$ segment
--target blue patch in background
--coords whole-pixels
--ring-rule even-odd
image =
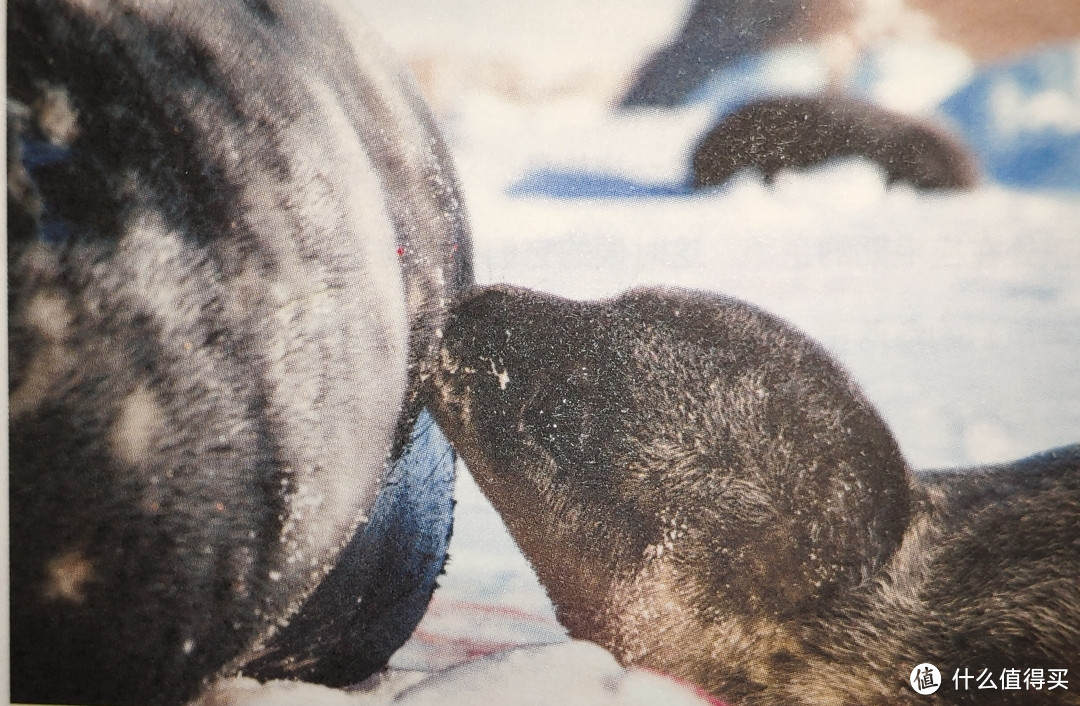
[[[1049,48],[1008,63],[987,68],[977,73],[974,79],[943,102],[940,109],[960,131],[968,145],[978,156],[981,168],[991,178],[1010,186],[1028,188],[1080,189],[1080,43]]]
[[[568,200],[589,199],[618,199],[663,198],[689,195],[692,191],[689,184],[678,183],[644,182],[617,175],[599,172],[594,173],[567,169],[541,168],[528,173],[508,187],[507,194],[512,197],[538,197]]]

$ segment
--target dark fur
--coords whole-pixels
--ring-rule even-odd
[[[885,423],[824,350],[781,321],[737,300],[679,291],[639,290],[610,301],[581,304],[510,287],[494,287],[469,296],[454,310],[428,392],[429,405],[538,573],[572,636],[599,642],[624,662],[657,668],[694,681],[725,700],[749,704],[925,702],[906,684],[911,668],[923,661],[935,662],[949,678],[956,667],[1080,668],[1080,446],[1010,467],[960,473],[910,474]],[[1076,701],[1072,692],[1021,693],[1017,703]],[[938,701],[963,701],[947,685]]]
[[[289,654],[287,626],[332,567],[375,501],[390,455],[401,456],[417,415],[417,367],[429,354],[449,302],[471,281],[470,245],[454,174],[439,136],[410,82],[343,4],[250,0],[207,4],[12,0],[7,4],[9,266],[9,329],[12,696],[19,701],[177,704],[191,697],[204,679],[275,647]],[[321,607],[325,642],[353,637],[358,587],[336,583]],[[372,669],[358,647],[352,668],[334,656],[329,672],[356,680]],[[388,635],[370,634],[377,655],[405,639],[397,623]],[[432,546],[444,548],[450,510],[447,496],[438,519]],[[413,602],[415,586],[385,586]],[[321,655],[302,654],[317,675]]]
[[[742,169],[753,169],[762,173],[766,182],[771,183],[782,169],[805,169],[833,159],[848,157],[862,157],[876,164],[885,172],[887,183],[907,182],[921,189],[957,189],[973,187],[977,180],[977,170],[970,152],[941,128],[862,102],[828,96],[815,98],[789,97],[754,101],[722,118],[697,145],[692,156],[692,177],[695,188],[720,186]]]
[[[798,0],[697,0],[676,37],[667,45],[652,55],[638,71],[620,103],[621,107],[657,106],[670,107],[682,103],[714,73],[731,65],[741,58],[760,53],[786,41],[813,39],[816,32],[806,3]],[[824,6],[836,14],[831,5],[845,6],[832,0],[814,0],[814,10],[820,12]]]

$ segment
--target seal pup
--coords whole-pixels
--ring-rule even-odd
[[[914,509],[902,545],[879,575],[827,609],[803,628],[817,652],[797,676],[777,692],[787,695],[790,703],[814,703],[831,699],[856,703],[926,703],[906,684],[911,668],[927,661],[938,667],[943,679],[936,696],[943,703],[1046,704],[1080,704],[1075,687],[1048,689],[1029,681],[1029,670],[1064,670],[1067,687],[1080,669],[1080,483],[1080,444],[1047,451],[1010,463],[973,468],[913,472],[911,479]],[[1006,687],[1007,671],[1013,671],[1021,686]]]
[[[873,162],[885,172],[887,185],[905,181],[920,189],[966,189],[976,185],[978,171],[973,157],[957,138],[951,136],[942,127],[889,111],[869,103],[834,96],[769,98],[753,101],[725,116],[699,141],[692,154],[692,185],[697,189],[720,186],[742,169],[758,170],[769,185],[783,168],[801,170],[838,158],[861,157]]]
[[[429,379],[428,405],[534,567],[573,637],[599,642],[623,662],[658,668],[699,684],[728,700],[750,695],[773,659],[786,659],[800,650],[795,621],[876,574],[901,541],[911,505],[905,464],[889,430],[844,373],[819,346],[774,317],[736,300],[680,291],[640,290],[603,303],[573,302],[520,289],[494,287],[468,296],[454,311],[444,336],[439,364]]]
[[[1063,451],[1033,474],[1027,466],[969,474],[912,475],[889,429],[838,364],[818,345],[780,320],[735,299],[677,290],[637,290],[606,302],[576,302],[500,285],[472,293],[454,309],[425,393],[431,410],[537,572],[572,637],[598,642],[624,663],[652,667],[692,681],[728,702],[749,704],[922,703],[907,683],[912,667],[927,660],[944,667],[1076,667],[1080,617],[1080,450]]]
[[[212,4],[14,0],[7,5],[8,219],[12,696],[18,701],[129,704],[186,702],[207,678],[261,656],[298,654],[320,679],[323,653],[294,650],[285,627],[314,605],[324,646],[365,635],[348,664],[333,656],[333,677],[359,679],[408,635],[434,585],[433,571],[443,562],[452,501],[444,492],[429,518],[431,532],[413,532],[410,517],[377,510],[389,459],[417,492],[426,476],[406,451],[432,437],[417,424],[418,365],[430,355],[448,303],[471,282],[469,235],[454,173],[439,134],[409,79],[344,2],[229,1]],[[325,583],[360,526],[369,536],[358,545],[383,557],[381,579],[401,585]],[[358,600],[377,595],[388,609],[356,622]],[[292,664],[288,676],[309,676]],[[320,585],[329,598],[313,600]]]

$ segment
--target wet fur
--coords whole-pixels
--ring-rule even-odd
[[[919,189],[961,189],[975,186],[978,172],[972,155],[956,138],[949,135],[942,127],[889,111],[868,103],[832,96],[817,97],[787,97],[754,101],[723,117],[695,147],[692,158],[692,181],[695,188],[715,187],[723,184],[741,170],[756,170],[771,184],[782,169],[803,170],[835,159],[861,157],[879,166],[885,173],[887,184],[906,182]]]
[[[846,375],[819,346],[776,318],[738,300],[674,290],[638,290],[609,301],[584,303],[502,286],[479,290],[454,309],[427,391],[429,406],[532,564],[573,637],[599,642],[625,663],[648,666],[689,679],[735,704],[924,703],[906,682],[911,669],[923,660],[936,663],[948,680],[954,668],[1080,668],[1080,447],[1053,452],[1012,466],[964,472],[910,473],[886,425]],[[1074,703],[1071,692],[1018,692],[1016,703]],[[947,684],[938,701],[964,702]]]
[[[334,565],[373,503],[391,455],[400,456],[417,413],[417,366],[429,355],[448,303],[471,281],[470,246],[454,173],[432,122],[410,82],[343,3],[231,2],[200,6],[182,3],[13,0],[7,4],[9,332],[12,694],[19,701],[181,704],[218,671],[270,646]]]

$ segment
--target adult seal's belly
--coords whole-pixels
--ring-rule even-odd
[[[16,0],[8,4],[8,200],[12,697],[39,702],[182,703],[209,677],[262,659],[261,673],[357,680],[379,666],[418,620],[444,557],[450,520],[452,456],[421,414],[414,390],[449,304],[471,281],[471,247],[456,182],[445,148],[413,86],[344,3],[228,2],[201,6],[153,2],[49,3]],[[390,565],[396,570],[337,586],[329,602],[315,590],[342,560],[343,549],[365,573]],[[323,626],[321,643],[296,658],[289,625]],[[356,647],[348,667],[336,651],[346,638]],[[402,506],[424,512],[423,533]],[[388,470],[405,484],[383,485]]]

